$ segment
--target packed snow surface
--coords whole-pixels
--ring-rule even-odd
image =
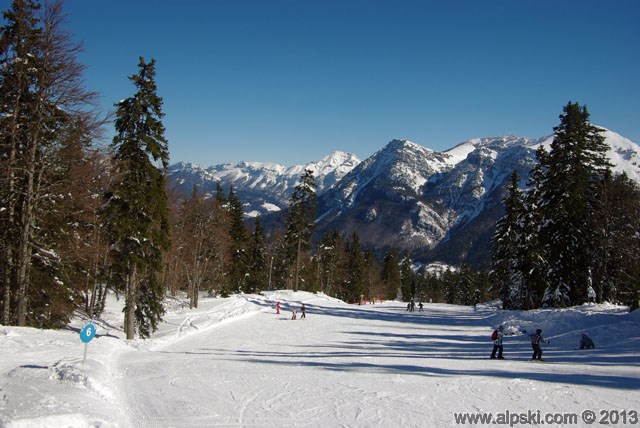
[[[577,423],[563,426],[591,426],[582,421],[583,411],[628,413],[640,410],[640,312],[613,305],[588,305],[560,310],[502,311],[490,304],[471,307],[426,303],[423,312],[406,312],[406,303],[392,302],[352,306],[322,294],[273,290],[260,295],[237,295],[227,298],[201,298],[199,308],[190,310],[183,299],[169,299],[165,319],[151,340],[123,340],[121,302],[112,301],[102,320],[96,320],[97,336],[85,346],[77,335],[87,320],[77,320],[68,330],[54,331],[0,326],[0,426],[9,428],[24,427],[304,427],[456,427],[455,413],[499,412],[577,414]],[[506,326],[505,360],[489,360],[492,328],[500,324]],[[533,362],[527,333],[541,327],[544,337],[551,340],[544,352],[545,362]],[[581,333],[588,333],[597,346],[595,350],[577,350]],[[301,302],[306,304],[306,319],[291,320],[292,308],[299,309]],[[615,426],[634,426],[629,416]],[[276,302],[281,302],[281,314],[275,314]]]

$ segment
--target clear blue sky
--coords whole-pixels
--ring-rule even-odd
[[[408,139],[435,150],[445,150],[467,139],[512,134],[535,138],[553,133],[563,106],[570,100],[587,104],[593,121],[640,143],[640,0],[437,0],[371,0],[66,0],[65,9],[69,14],[69,29],[86,47],[80,60],[88,66],[87,87],[100,92],[106,109],[135,91],[127,77],[137,72],[138,56],[157,59],[158,94],[164,98],[165,123],[172,161],[188,161],[208,165],[245,160],[277,162],[288,166],[316,160],[338,149],[366,158],[395,138]]]

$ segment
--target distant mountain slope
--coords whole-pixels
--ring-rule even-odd
[[[289,167],[274,163],[242,162],[234,165],[226,164],[204,167],[190,163],[178,163],[170,166],[168,176],[169,180],[177,190],[187,194],[196,186],[204,193],[215,194],[217,182],[221,184],[226,192],[232,185],[245,205],[245,213],[250,217],[271,212],[276,212],[287,207],[289,198],[305,169],[312,170],[316,179],[317,189],[319,194],[334,185],[347,173],[361,161],[355,155],[338,151],[316,162]]]
[[[534,139],[512,136],[472,139],[444,152],[435,152],[408,141],[395,140],[357,166],[338,183],[319,197],[319,227],[320,231],[335,229],[347,236],[354,232],[358,233],[362,242],[382,252],[391,247],[411,251],[415,257],[424,261],[442,260],[451,263],[459,263],[464,260],[478,266],[488,263],[490,242],[497,219],[503,215],[502,199],[503,189],[513,170],[518,171],[523,187],[536,160],[535,152],[540,145],[550,146],[552,136]],[[640,182],[640,146],[614,132],[607,130],[603,132],[610,147],[609,156],[616,172],[624,171],[632,178]]]
[[[534,139],[512,136],[472,139],[443,152],[437,152],[406,140],[394,140],[361,163],[354,155],[337,152],[317,162],[288,168],[275,164],[241,162],[236,165],[221,165],[205,168],[183,163],[171,166],[169,177],[180,190],[189,191],[195,184],[207,192],[213,192],[218,181],[227,189],[230,184],[236,189],[250,216],[276,211],[287,207],[289,196],[306,167],[315,171],[318,188],[318,232],[337,230],[347,237],[357,231],[362,243],[378,250],[379,254],[392,247],[412,252],[415,257],[423,261],[439,260],[454,264],[465,260],[476,266],[488,263],[490,241],[497,219],[504,213],[501,202],[503,189],[513,170],[518,171],[523,187],[535,162],[535,152],[540,145],[550,146],[553,136]],[[624,172],[640,183],[640,146],[612,131],[604,130],[606,141],[610,146],[609,155],[616,172]]]

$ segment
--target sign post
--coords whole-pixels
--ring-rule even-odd
[[[95,336],[96,332],[96,328],[93,323],[89,322],[83,326],[80,332],[80,337],[81,341],[85,344],[84,348],[83,365],[86,360],[88,344]]]

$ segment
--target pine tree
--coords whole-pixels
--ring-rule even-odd
[[[548,275],[549,285],[542,300],[546,306],[564,306],[583,302],[587,300],[591,281],[592,255],[594,238],[592,232],[586,226],[590,217],[597,208],[598,192],[600,183],[610,167],[606,155],[607,148],[600,129],[589,123],[589,114],[586,107],[570,102],[564,107],[560,125],[554,128],[555,134],[549,155],[545,158],[543,176],[538,189],[541,198],[538,204],[542,217],[540,233],[549,267]]]
[[[154,331],[164,312],[162,305],[164,290],[157,277],[162,268],[163,253],[170,247],[167,200],[164,171],[167,167],[169,158],[168,143],[164,136],[162,100],[157,94],[155,79],[155,60],[147,62],[141,57],[138,65],[139,73],[129,78],[137,89],[134,95],[117,103],[115,128],[116,134],[111,145],[117,175],[107,196],[107,202],[103,213],[111,247],[111,280],[116,289],[124,291],[125,299],[125,331],[128,340],[134,337],[136,326],[141,337],[147,337]]]
[[[400,276],[402,296],[403,301],[408,302],[415,298],[415,288],[414,273],[412,269],[412,263],[408,253],[402,260],[400,264]]]
[[[254,293],[259,292],[266,289],[268,284],[268,254],[264,232],[259,215],[255,220],[255,226],[249,250],[249,275],[247,283],[247,292]]]
[[[493,273],[492,275],[505,309],[522,309],[523,279],[519,268],[520,262],[518,258],[520,252],[518,246],[521,241],[522,230],[520,230],[521,220],[524,213],[523,197],[519,187],[518,173],[514,170],[511,176],[510,184],[503,202],[505,209],[505,215],[497,222],[492,244],[492,252],[491,256]]]
[[[336,231],[331,232],[327,231],[324,235],[318,246],[317,255],[319,265],[320,281],[320,289],[325,293],[329,295],[335,295],[341,287],[342,268],[343,244],[340,234]]]
[[[382,281],[385,287],[386,299],[395,299],[398,295],[401,289],[401,283],[400,262],[397,249],[392,249],[386,253],[383,259],[382,276]]]
[[[592,216],[589,226],[594,232],[596,242],[594,254],[593,281],[595,296],[598,302],[613,302],[626,304],[633,308],[638,308],[638,292],[640,288],[640,187],[624,173],[613,178],[607,176],[602,184],[601,197],[599,210]]]
[[[315,179],[311,170],[306,169],[300,181],[296,186],[289,200],[289,210],[286,222],[286,230],[284,240],[285,264],[289,269],[293,268],[293,290],[298,292],[301,265],[304,251],[308,251],[311,247],[312,236],[315,230],[316,210],[316,199],[317,201]]]
[[[343,282],[343,288],[345,292],[345,299],[350,302],[360,301],[365,290],[364,287],[365,283],[364,278],[364,266],[365,268],[364,257],[361,249],[360,236],[355,232],[353,232],[351,239],[346,249],[346,265],[344,270],[345,276]]]
[[[230,216],[229,232],[230,240],[230,249],[229,286],[232,292],[246,291],[247,287],[247,279],[249,275],[249,257],[247,253],[247,229],[244,220],[244,214],[241,200],[231,185],[227,199],[227,205]]]

